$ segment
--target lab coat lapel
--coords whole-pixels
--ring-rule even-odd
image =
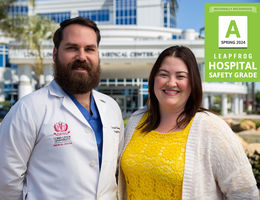
[[[50,85],[49,86],[50,95],[56,96],[61,98],[62,104],[67,111],[69,112],[79,120],[83,123],[90,127],[89,123],[87,121],[82,114],[75,104],[71,99],[63,90],[56,82],[57,81],[52,81]]]
[[[113,173],[114,165],[113,166],[113,161],[117,155],[113,153],[115,151],[114,136],[114,132],[112,128],[112,124],[111,122],[113,121],[112,116],[110,116],[109,109],[111,105],[107,104],[107,99],[104,99],[103,95],[102,95],[95,91],[93,91],[93,95],[100,115],[103,126],[103,143],[102,158],[102,162],[100,174],[99,178],[98,191],[99,192],[103,191],[105,189],[103,188],[107,183],[107,173]]]
[[[62,103],[65,108],[66,109],[74,116],[78,119],[83,123],[88,125],[90,127],[89,123],[87,121],[83,115],[75,104],[67,94],[65,97],[64,95],[63,101]]]
[[[111,123],[111,119],[109,119],[113,116],[109,116],[108,109],[109,104],[108,106],[106,99],[102,98],[102,95],[95,91],[93,91],[93,95],[97,106],[102,123],[103,127],[103,142],[102,159],[102,163],[104,162],[104,158],[108,158],[110,154],[111,148],[111,130],[112,132]],[[101,166],[101,173],[102,171],[102,164]]]
[[[109,117],[107,112],[106,114],[107,106],[108,106],[106,100],[102,98],[102,97],[99,93],[94,90],[93,89],[92,94],[93,96],[99,112],[100,117],[102,122],[103,128],[108,126],[110,124],[108,123],[109,119],[108,119]]]

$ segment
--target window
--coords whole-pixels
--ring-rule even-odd
[[[3,58],[4,56],[0,54],[0,67],[4,67],[4,62]]]
[[[10,66],[8,56],[8,49],[7,45],[0,45],[0,67],[8,67]]]
[[[8,14],[13,17],[16,16],[26,16],[28,13],[28,6],[17,5],[13,5],[9,7],[8,10]]]
[[[37,15],[44,17],[45,17],[54,21],[57,23],[61,23],[63,21],[67,19],[70,19],[71,15],[70,17],[70,12],[55,12],[51,13],[40,13]]]
[[[105,9],[103,10],[97,10],[83,11],[79,11],[79,16],[88,18],[94,21],[103,22],[108,22],[109,20],[109,9]]]
[[[176,40],[177,39],[177,35],[172,35],[172,39]]]

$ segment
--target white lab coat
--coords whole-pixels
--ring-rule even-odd
[[[103,126],[103,142],[102,165],[99,172],[98,156],[98,152],[95,135],[90,125],[70,98],[59,86],[54,80],[50,85],[43,88],[23,98],[15,104],[0,125],[0,200],[19,200],[23,199],[32,200],[90,200],[94,199],[107,200],[111,200],[116,199],[116,180],[115,176],[118,160],[118,155],[123,139],[123,122],[120,108],[112,98],[93,90],[92,93],[98,108]]]

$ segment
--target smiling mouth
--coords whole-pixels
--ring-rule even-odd
[[[180,91],[172,90],[163,90],[164,93],[171,94],[176,94],[180,93]]]
[[[73,68],[72,71],[83,72],[88,72],[88,70],[84,68],[79,68],[81,67],[77,68]]]

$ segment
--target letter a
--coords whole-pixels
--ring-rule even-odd
[[[231,34],[235,34],[237,38],[240,38],[240,34],[237,26],[235,20],[231,20],[229,26],[225,37],[228,38],[229,38]]]

